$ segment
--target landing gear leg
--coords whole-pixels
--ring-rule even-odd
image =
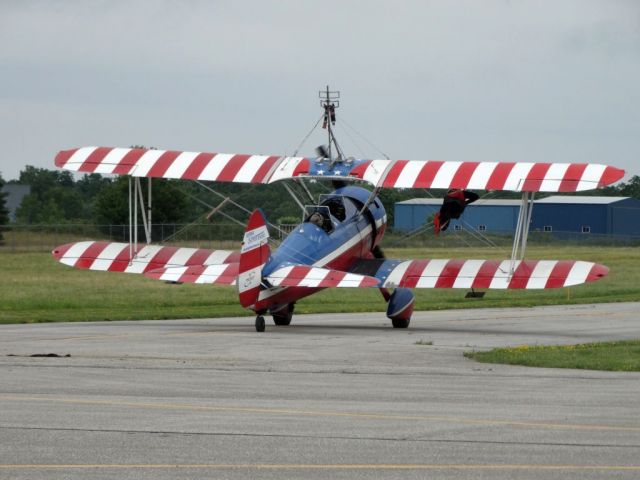
[[[409,325],[411,316],[413,312],[414,300],[414,296],[410,289],[404,288],[396,288],[391,294],[385,289],[381,289],[381,291],[388,303],[387,310],[387,317],[391,319],[393,328],[407,328]]]
[[[265,330],[266,325],[264,317],[261,315],[257,315],[255,322],[255,327],[257,332],[264,332]]]

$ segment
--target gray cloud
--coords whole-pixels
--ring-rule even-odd
[[[640,7],[635,1],[491,1],[433,2],[335,1],[310,2],[288,1],[189,1],[166,1],[135,1],[1,2],[0,9],[0,127],[4,147],[0,170],[5,178],[14,178],[25,164],[51,167],[57,150],[83,145],[120,145],[143,144],[166,148],[249,153],[290,153],[319,116],[317,90],[328,84],[342,91],[343,99],[339,114],[393,157],[425,159],[605,162],[636,172],[639,147]],[[311,154],[323,136],[316,134],[302,153]],[[358,157],[363,153],[344,135],[341,142]],[[365,147],[364,155],[379,156]]]

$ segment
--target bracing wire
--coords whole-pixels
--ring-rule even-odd
[[[201,187],[219,197],[227,200],[231,204],[248,214],[252,213],[251,211],[237,202],[216,191],[200,181],[194,182]],[[300,143],[293,154],[293,157],[297,155],[299,151],[318,126],[324,115],[323,113],[318,119],[312,129],[307,134]],[[245,226],[244,223],[218,209],[217,213],[238,225]],[[214,207],[193,195],[187,192],[183,191],[188,197],[209,208],[213,209]],[[200,219],[196,219],[195,221],[187,225],[166,240],[168,240],[173,237],[194,225]],[[286,233],[276,225],[268,221],[269,226],[270,226],[283,234]],[[243,195],[240,192],[240,194],[238,198]]]
[[[190,223],[185,225],[180,229],[169,236],[161,240],[160,244],[165,244],[185,231],[190,228],[196,225],[201,219],[200,216]],[[186,196],[209,208],[213,209],[214,207],[206,202],[187,192],[181,190]],[[228,215],[223,212],[219,211],[218,213],[232,221],[244,227],[245,225],[241,222],[234,218]]]
[[[346,121],[344,120],[344,116],[342,115],[341,114],[340,121],[345,124],[345,126],[349,128],[357,135],[374,149],[379,153],[381,154],[388,160],[391,158],[363,135]]]
[[[181,192],[189,198],[206,207],[213,210],[218,207],[213,206],[187,191],[169,183],[170,186],[174,189]],[[161,243],[165,243],[175,237],[179,234],[196,225],[201,220],[201,216],[196,219],[162,241]],[[226,213],[218,209],[216,213],[236,224],[243,227],[246,227],[246,222],[243,222]],[[195,182],[200,185],[200,186],[224,199],[228,198],[198,181]],[[247,213],[251,215],[251,211],[230,199],[229,198],[228,202]],[[276,225],[269,222],[266,223],[270,226],[282,234],[282,233],[286,233]],[[271,238],[268,240],[273,243],[276,240]]]
[[[229,203],[230,203],[243,211],[248,214],[252,214],[251,210],[250,210],[227,197],[201,182],[196,180],[195,182],[203,188],[220,197],[224,199],[228,199]],[[281,233],[285,233],[281,229],[271,222],[267,222],[267,224],[277,230]],[[223,213],[219,211],[218,213]]]
[[[343,128],[341,130],[350,140],[359,151],[362,156],[363,159],[367,156],[363,149],[361,147],[349,133],[347,129]]]
[[[295,150],[292,156],[296,157],[298,153],[308,139],[318,126],[323,118],[324,118],[324,112],[318,119],[314,126],[313,127],[307,134],[303,139]]]
[[[500,249],[500,247],[487,236],[476,230],[469,224],[465,220],[460,219],[463,228],[462,231],[466,232],[473,238],[478,240],[488,246],[492,248]]]

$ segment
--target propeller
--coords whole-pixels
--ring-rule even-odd
[[[329,158],[329,154],[328,149],[326,145],[321,145],[317,147],[316,148],[315,150],[318,156],[318,157],[325,158]]]

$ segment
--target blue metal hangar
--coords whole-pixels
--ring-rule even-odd
[[[534,202],[530,231],[570,233],[640,236],[640,200],[628,197],[578,196],[551,196]],[[521,200],[479,200],[467,207],[459,220],[452,220],[450,231],[469,229],[498,233],[511,233],[515,231]],[[412,231],[421,227],[437,212],[442,204],[442,199],[418,198],[394,204],[394,230],[404,232]]]

